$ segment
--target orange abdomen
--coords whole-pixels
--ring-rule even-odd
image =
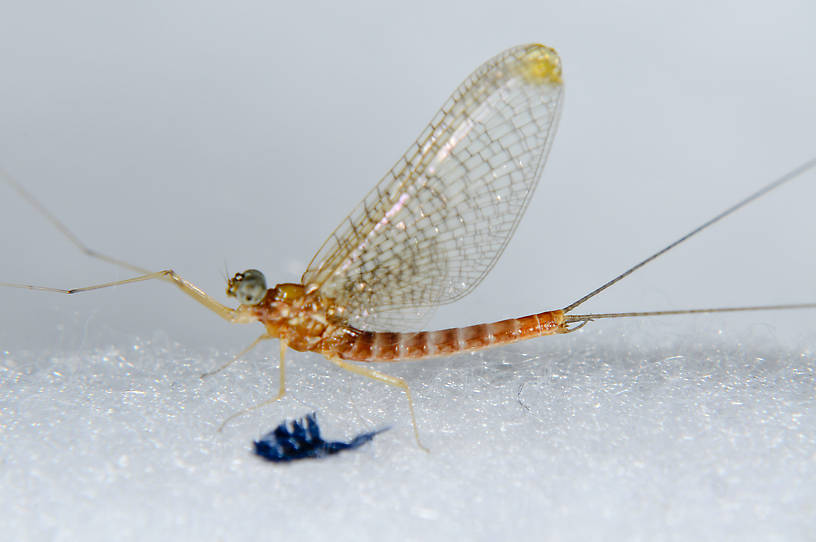
[[[437,356],[443,356],[472,351],[540,336],[564,333],[568,331],[564,321],[564,314],[560,309],[518,318],[514,318],[491,323],[441,330],[403,333],[391,332],[374,332],[364,331],[348,336],[335,344],[323,353],[329,357],[335,356],[345,360],[379,362],[419,359]]]

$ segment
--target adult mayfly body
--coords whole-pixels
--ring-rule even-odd
[[[170,269],[156,272],[92,251],[20,185],[4,175],[5,180],[60,230],[72,243],[89,255],[138,273],[129,279],[72,289],[10,283],[0,285],[69,294],[156,279],[171,283],[230,323],[261,323],[265,330],[252,344],[209,376],[229,366],[265,339],[280,340],[279,393],[274,398],[237,413],[226,420],[280,399],[285,393],[284,357],[286,349],[318,352],[339,367],[402,389],[406,394],[418,445],[419,436],[410,389],[404,380],[352,362],[386,362],[451,355],[543,336],[569,333],[596,319],[677,314],[804,308],[815,308],[816,303],[596,314],[574,314],[580,305],[691,237],[763,195],[816,166],[814,159],[777,179],[564,308],[496,322],[434,331],[414,331],[434,307],[458,300],[471,292],[494,266],[514,232],[538,182],[556,130],[563,93],[561,61],[554,49],[535,44],[513,47],[482,64],[454,92],[399,161],[338,226],[315,255],[298,284],[284,283],[268,289],[263,273],[252,268],[229,278],[226,294],[238,300],[235,309],[222,304]]]

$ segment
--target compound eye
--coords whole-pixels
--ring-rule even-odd
[[[264,275],[259,270],[251,269],[237,274],[230,282],[227,293],[236,297],[239,302],[244,305],[258,305],[264,298],[267,291],[266,281]]]

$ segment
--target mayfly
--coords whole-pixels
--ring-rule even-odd
[[[226,294],[237,299],[236,309],[220,303],[172,270],[154,272],[91,250],[20,185],[5,176],[6,181],[86,254],[139,273],[133,278],[73,289],[6,283],[0,285],[69,294],[156,279],[169,282],[230,323],[262,323],[265,332],[228,363],[206,375],[214,374],[244,356],[261,341],[277,338],[280,342],[279,395],[233,415],[227,420],[280,399],[285,393],[284,356],[286,349],[317,352],[341,368],[402,389],[407,398],[417,444],[419,436],[411,393],[404,380],[352,362],[383,362],[418,359],[472,351],[540,336],[569,333],[596,319],[662,315],[816,307],[816,303],[601,314],[574,314],[575,308],[718,221],[816,165],[815,158],[755,192],[652,255],[563,308],[496,322],[434,331],[414,331],[434,307],[460,299],[472,291],[493,267],[513,234],[539,180],[556,130],[563,93],[561,61],[554,50],[539,44],[514,47],[484,63],[457,88],[406,153],[328,237],[307,268],[299,284],[284,283],[268,289],[263,273],[252,268],[229,278]]]

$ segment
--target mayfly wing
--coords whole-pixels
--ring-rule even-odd
[[[409,150],[325,241],[301,279],[304,285],[316,287],[342,307],[346,321],[361,329],[398,331],[413,328],[434,306],[457,300],[472,291],[494,265],[510,239],[538,182],[555,132],[563,93],[560,59],[553,49],[536,44],[511,48],[483,64],[458,87]]]

